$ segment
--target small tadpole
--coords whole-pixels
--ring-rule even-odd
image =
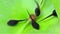
[[[39,29],[39,24],[33,20],[32,19],[32,24],[33,28],[37,29],[38,31]]]
[[[39,16],[40,14],[40,9],[38,8],[36,8],[35,11],[36,16]]]
[[[40,14],[40,10],[38,2],[35,0],[33,1],[36,3],[37,7],[35,10],[36,17],[37,16],[41,15]]]
[[[53,13],[45,18],[43,19],[41,20],[43,20],[50,17],[50,16],[54,16],[57,17],[57,15],[56,10],[53,10]]]
[[[25,21],[23,20],[9,20],[7,24],[10,26],[13,26],[17,25],[18,22]]]

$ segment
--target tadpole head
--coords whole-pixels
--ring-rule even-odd
[[[53,14],[52,15],[57,17],[57,15],[56,10],[53,10]]]
[[[39,16],[40,14],[40,9],[38,8],[36,8],[35,11],[36,16]]]
[[[32,24],[33,28],[39,30],[39,25],[40,24],[36,23],[36,21],[32,20]]]
[[[18,20],[9,20],[7,24],[10,26],[14,26],[18,24],[17,23],[20,21]]]

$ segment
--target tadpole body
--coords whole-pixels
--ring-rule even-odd
[[[53,10],[53,14],[52,15],[56,17],[57,17],[57,15],[56,10]]]
[[[36,8],[35,11],[36,16],[39,16],[40,14],[40,9],[38,8]]]
[[[32,19],[32,24],[33,28],[37,29],[38,31],[39,29],[39,24],[37,23],[33,20]]]

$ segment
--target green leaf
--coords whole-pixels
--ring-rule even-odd
[[[58,18],[57,18],[53,16],[49,17],[49,18],[42,21],[39,21],[50,15],[54,9],[55,7],[54,8],[55,3],[53,6],[53,2],[52,4],[51,0],[43,0],[42,4],[41,3],[42,0],[37,0],[37,1],[39,4],[41,9],[41,13],[39,17],[37,17],[37,21],[36,21],[40,26],[40,30],[37,30],[32,27],[31,22],[30,20],[25,21],[21,22],[20,22],[15,26],[11,26],[7,25],[7,22],[12,19],[18,19],[16,20],[24,19],[28,18],[29,20],[29,14],[28,16],[27,10],[28,10],[30,14],[36,14],[34,13],[36,6],[36,2],[35,4],[34,0],[0,0],[0,34],[55,34],[59,33],[59,29],[58,25],[59,27],[58,22]],[[58,11],[59,5],[57,9],[56,7],[56,9],[59,17],[59,9]]]

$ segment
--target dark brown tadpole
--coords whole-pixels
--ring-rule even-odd
[[[18,22],[25,21],[23,20],[9,20],[7,24],[10,26],[13,26],[17,25]]]
[[[40,8],[38,2],[35,0],[34,0],[37,6],[37,9],[36,7],[35,12],[36,16],[39,16],[40,14]]]
[[[41,20],[43,20],[49,18],[50,16],[54,16],[57,17],[57,15],[56,10],[53,10],[53,13],[45,18]]]
[[[36,16],[39,16],[40,14],[40,9],[38,8],[36,8],[35,11]]]
[[[33,20],[32,19],[32,24],[33,28],[37,29],[38,31],[39,29],[39,24]]]

